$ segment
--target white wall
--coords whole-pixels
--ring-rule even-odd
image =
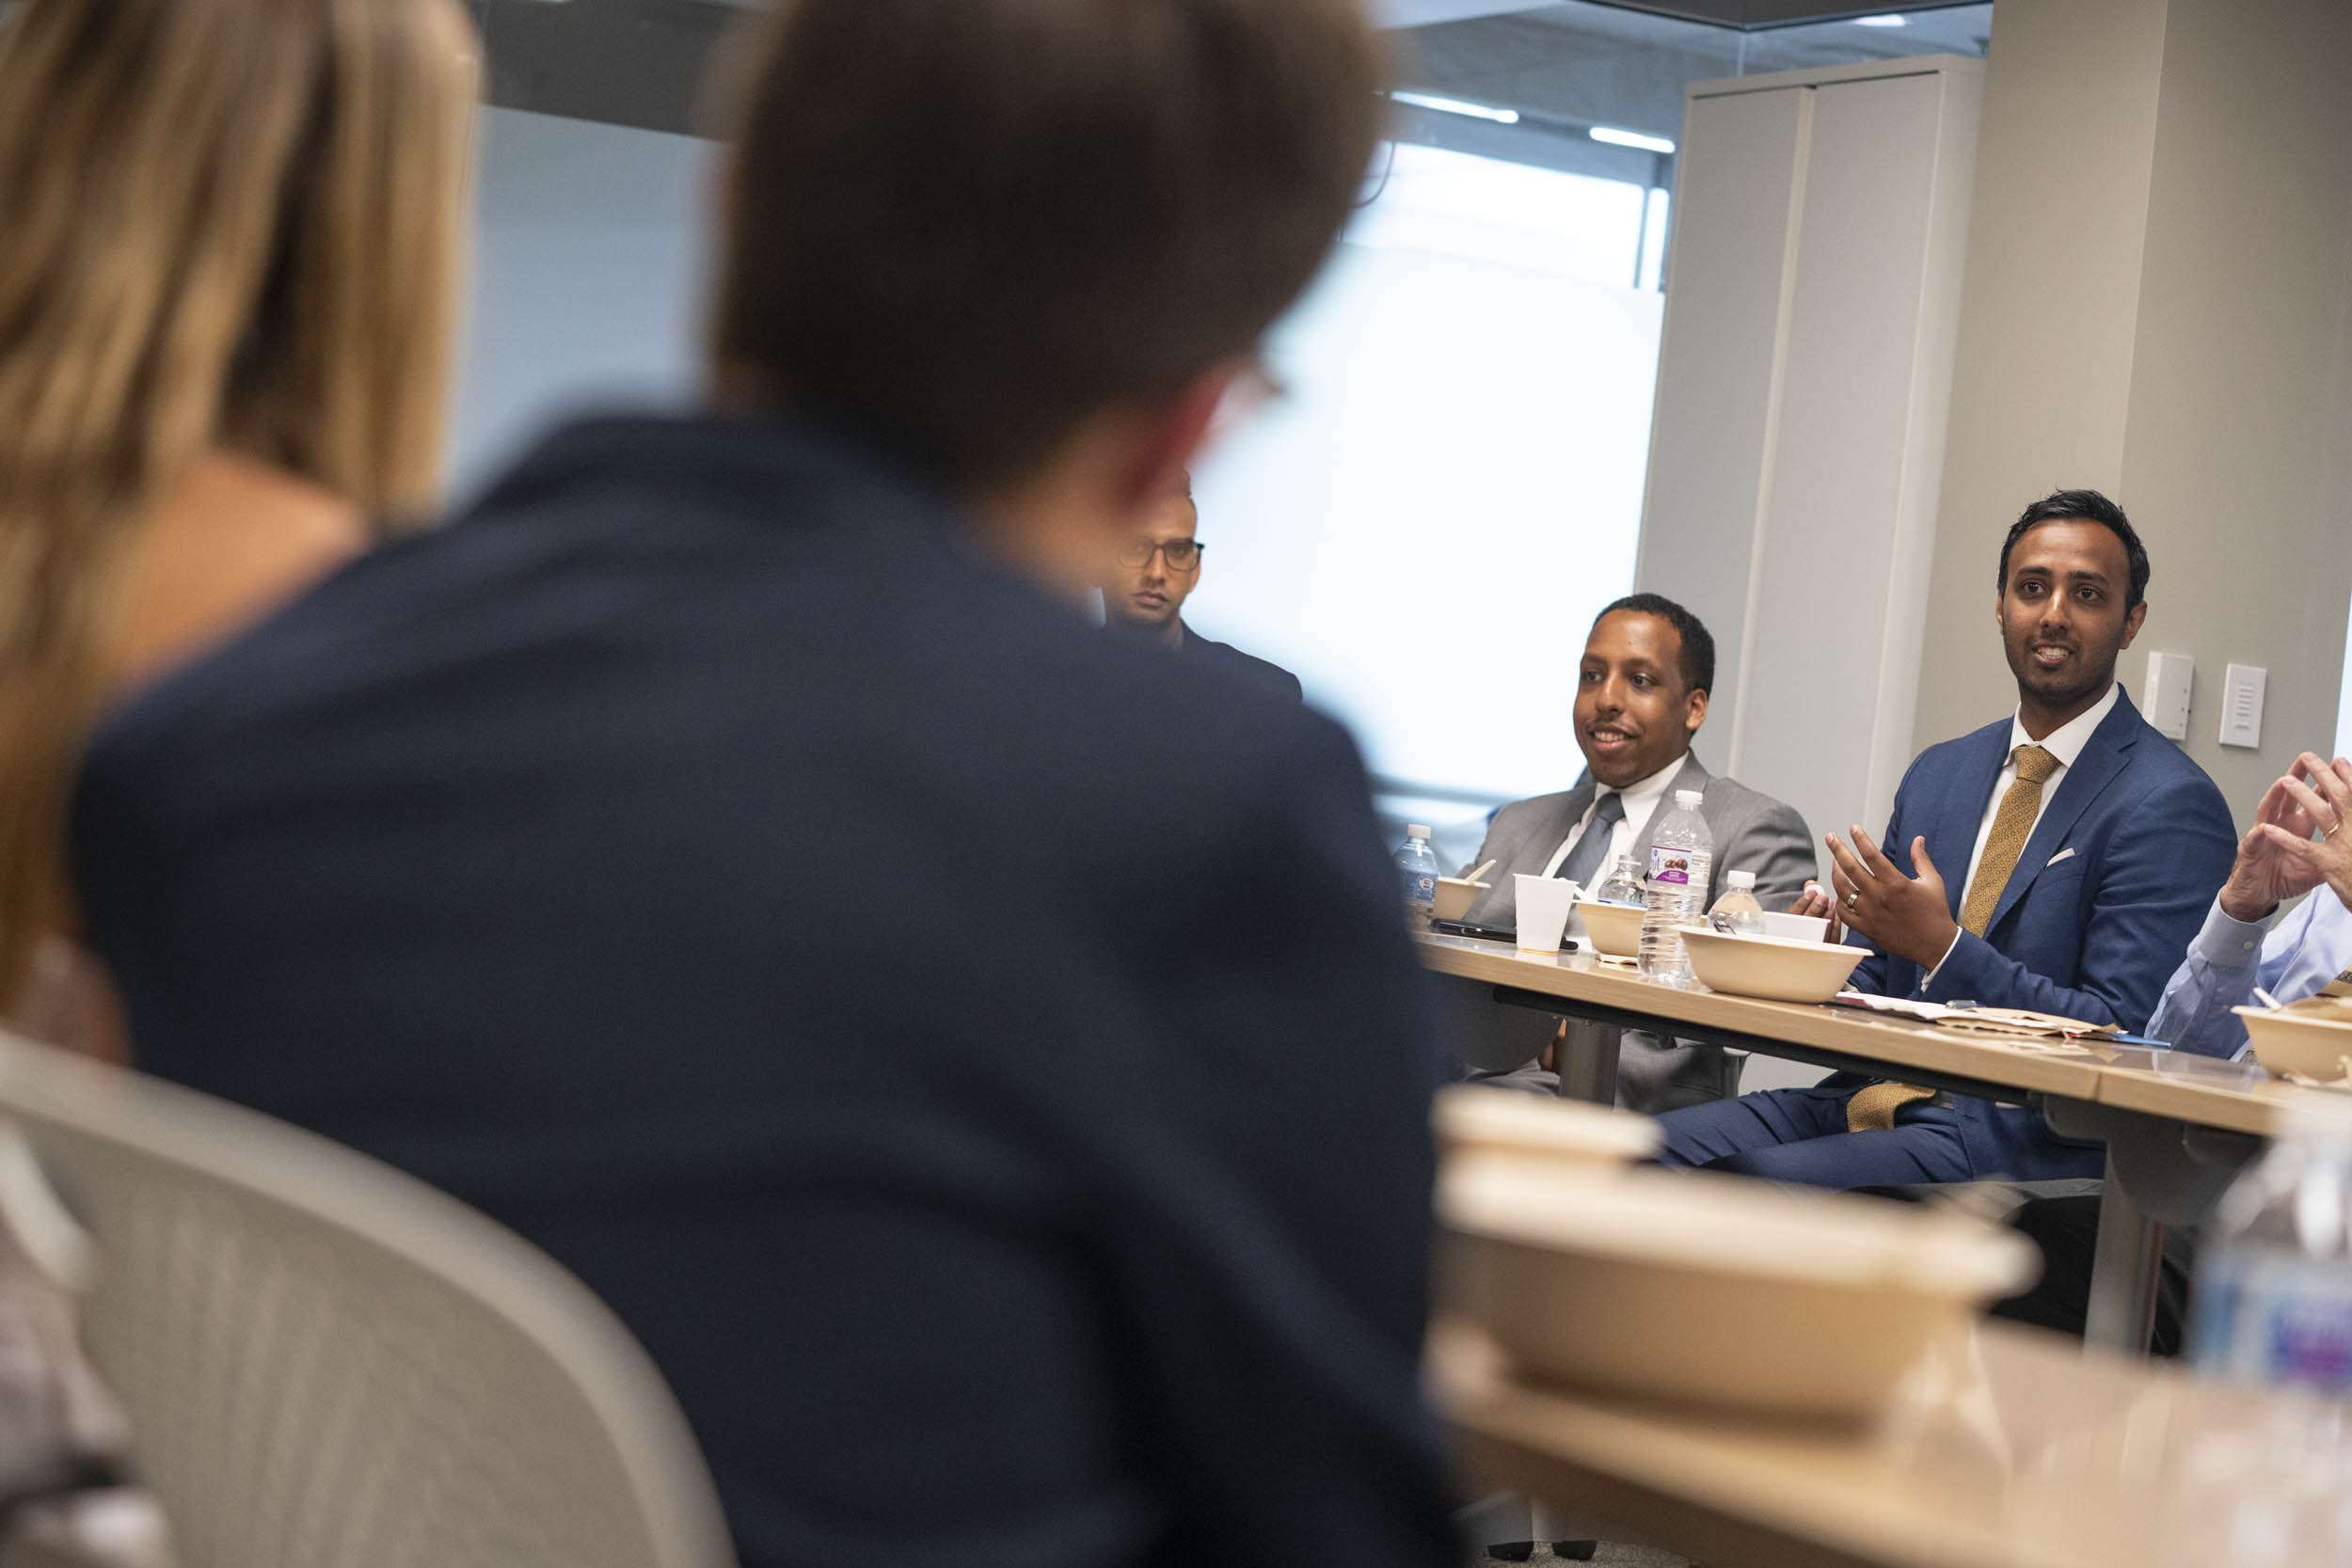
[[[693,138],[493,107],[485,116],[478,181],[474,277],[452,421],[451,467],[453,496],[467,496],[554,420],[581,407],[680,400],[698,387],[706,260],[705,210],[715,148]]]
[[[1485,804],[1455,802],[1453,815],[1482,819],[1486,803],[1569,787],[1584,767],[1570,728],[1577,658],[1593,615],[1630,587],[1662,296],[1634,284],[1645,211],[1641,186],[1402,144],[1392,171],[1311,291],[1270,336],[1267,356],[1288,395],[1211,450],[1195,471],[1205,565],[1186,622],[1297,673],[1311,700],[1351,724],[1377,774],[1407,784],[1488,794]],[[1443,808],[1398,803],[1415,820],[1449,825]]]

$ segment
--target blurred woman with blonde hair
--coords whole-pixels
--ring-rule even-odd
[[[480,68],[478,38],[456,0],[24,0],[0,29],[0,1013],[53,1037],[77,1029],[61,1016],[72,911],[61,866],[62,816],[76,756],[94,718],[131,689],[217,642],[364,547],[374,527],[420,516],[434,503]]]

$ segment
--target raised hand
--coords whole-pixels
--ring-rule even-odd
[[[1845,922],[1883,950],[1909,959],[1928,970],[1941,962],[1960,930],[1950,913],[1946,883],[1929,855],[1924,837],[1915,837],[1910,848],[1915,876],[1905,876],[1857,825],[1851,829],[1851,848],[1832,833],[1825,838],[1833,858],[1833,883]]]
[[[2278,901],[2327,882],[2338,898],[2352,909],[2352,762],[2340,758],[2329,764],[2308,751],[2299,756],[2293,771],[2274,784],[2265,796],[2255,827],[2248,833],[2222,895],[2224,911],[2244,920],[2262,919]]]

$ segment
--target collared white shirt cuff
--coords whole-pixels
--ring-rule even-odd
[[[1923,990],[1929,985],[1932,983],[1936,975],[1951,957],[1965,931],[1963,927],[1956,931],[1955,935],[1943,956],[1933,967],[1930,969],[1920,981],[1920,987]]]
[[[2248,923],[2231,916],[2221,908],[2217,895],[2190,950],[2206,963],[2217,968],[2254,969],[2261,962],[2261,948],[2267,933],[2266,923]]]

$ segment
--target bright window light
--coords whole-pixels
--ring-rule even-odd
[[[1881,14],[1854,19],[1856,25],[1898,28],[1907,26],[1908,23],[1906,17],[1897,14]]]
[[[1583,769],[1573,733],[1574,652],[1597,610],[1632,586],[1664,296],[1633,287],[1646,195],[1642,183],[1595,178],[1406,143],[1381,197],[1358,214],[1317,286],[1270,336],[1267,356],[1290,395],[1228,433],[1193,472],[1204,537],[1216,555],[1184,614],[1193,627],[1295,670],[1315,703],[1350,722],[1378,776],[1405,786],[1472,792],[1481,801],[1446,801],[1475,850],[1486,805],[1563,787]],[[1444,828],[1454,817],[1420,805],[1410,820]]]
[[[1517,124],[1520,118],[1518,111],[1453,99],[1396,89],[1388,95],[1394,101],[1422,108],[1484,119],[1506,125]]]
[[[1670,155],[1676,151],[1676,143],[1668,139],[1608,126],[1594,126],[1589,133],[1592,139],[1605,143]]]

